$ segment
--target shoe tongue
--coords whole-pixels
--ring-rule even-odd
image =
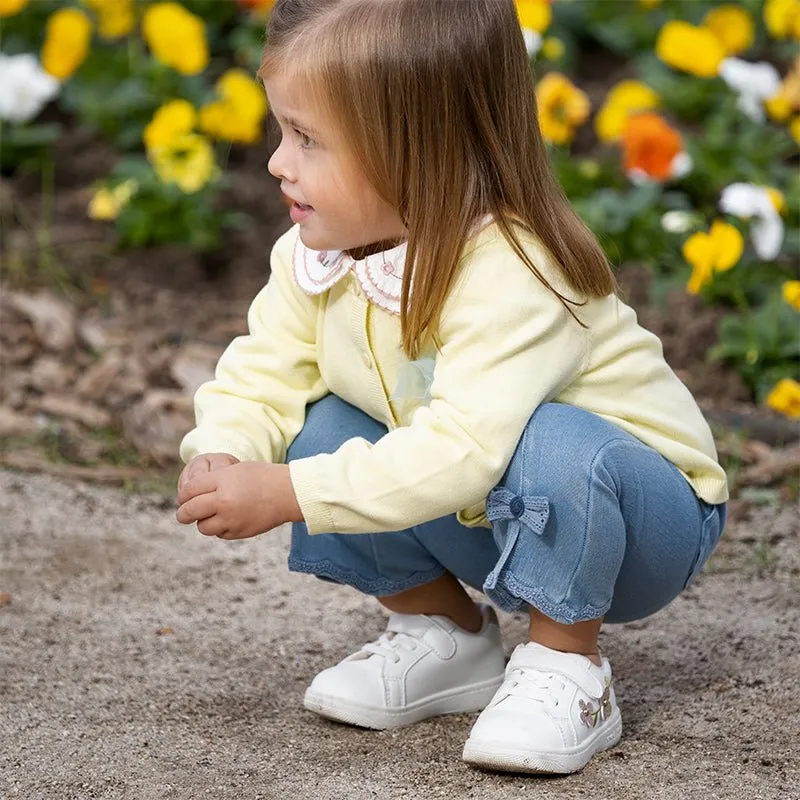
[[[601,694],[604,687],[602,668],[595,665],[586,657],[578,654],[556,651],[534,642],[517,646],[509,661],[508,668],[532,669],[544,673],[553,673],[568,678],[589,694]]]
[[[547,671],[550,665],[562,666],[570,663],[580,669],[584,668],[589,659],[579,654],[557,651],[535,642],[529,642],[517,646],[511,656],[510,663],[522,667],[534,667],[543,671]]]
[[[430,626],[430,621],[425,617],[421,615],[412,615],[393,612],[389,618],[386,630],[386,634],[392,637],[399,633],[414,635],[418,638],[422,636],[427,628]]]

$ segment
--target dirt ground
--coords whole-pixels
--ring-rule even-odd
[[[172,500],[0,470],[0,798],[28,800],[193,800],[210,797],[226,800],[284,799],[345,800],[412,798],[596,798],[687,800],[791,800],[799,798],[800,684],[800,518],[796,507],[737,502],[729,529],[704,575],[669,608],[645,621],[606,628],[602,644],[613,662],[625,725],[622,744],[592,761],[582,774],[564,778],[528,778],[472,770],[459,759],[473,716],[440,718],[394,732],[369,732],[325,721],[302,709],[302,692],[315,673],[380,633],[384,614],[374,601],[347,589],[286,572],[287,529],[241,543],[210,541],[174,522]],[[525,626],[522,616],[502,616],[507,649],[522,640]]]

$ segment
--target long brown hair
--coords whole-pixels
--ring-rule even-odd
[[[552,288],[522,247],[515,225],[536,235],[560,267],[569,285],[583,297],[602,297],[616,290],[614,277],[603,250],[569,203],[553,175],[539,127],[531,70],[513,0],[277,0],[271,15],[259,77],[282,73],[293,76],[323,105],[335,128],[345,133],[348,149],[378,194],[398,212],[409,234],[401,307],[403,350],[414,359],[428,336],[435,333],[463,251],[475,222],[490,213],[514,252],[575,317],[571,307],[579,304]]]

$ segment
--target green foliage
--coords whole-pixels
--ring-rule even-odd
[[[116,226],[120,246],[124,248],[143,247],[167,242],[186,246],[194,251],[212,251],[221,245],[223,231],[228,228],[242,226],[247,218],[240,213],[218,208],[216,202],[219,189],[224,188],[226,180],[209,183],[198,192],[186,194],[176,185],[160,181],[147,161],[139,156],[130,156],[118,163],[112,174],[112,185],[118,185],[127,180],[135,180],[137,188],[116,219]]]
[[[800,342],[797,313],[784,303],[779,294],[773,294],[752,313],[748,311],[732,314],[723,319],[720,326],[720,344],[710,352],[711,359],[723,359],[731,363],[754,391],[759,401],[763,400],[775,384],[782,378],[791,377],[798,378],[798,366],[800,362]]]
[[[0,172],[9,172],[14,168],[20,168],[32,171],[40,171],[43,161],[48,160],[52,145],[56,142],[63,126],[56,122],[13,125],[0,120]]]

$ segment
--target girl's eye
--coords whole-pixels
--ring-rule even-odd
[[[301,148],[306,149],[313,147],[314,143],[314,140],[301,130],[295,129],[294,130],[299,139]]]

